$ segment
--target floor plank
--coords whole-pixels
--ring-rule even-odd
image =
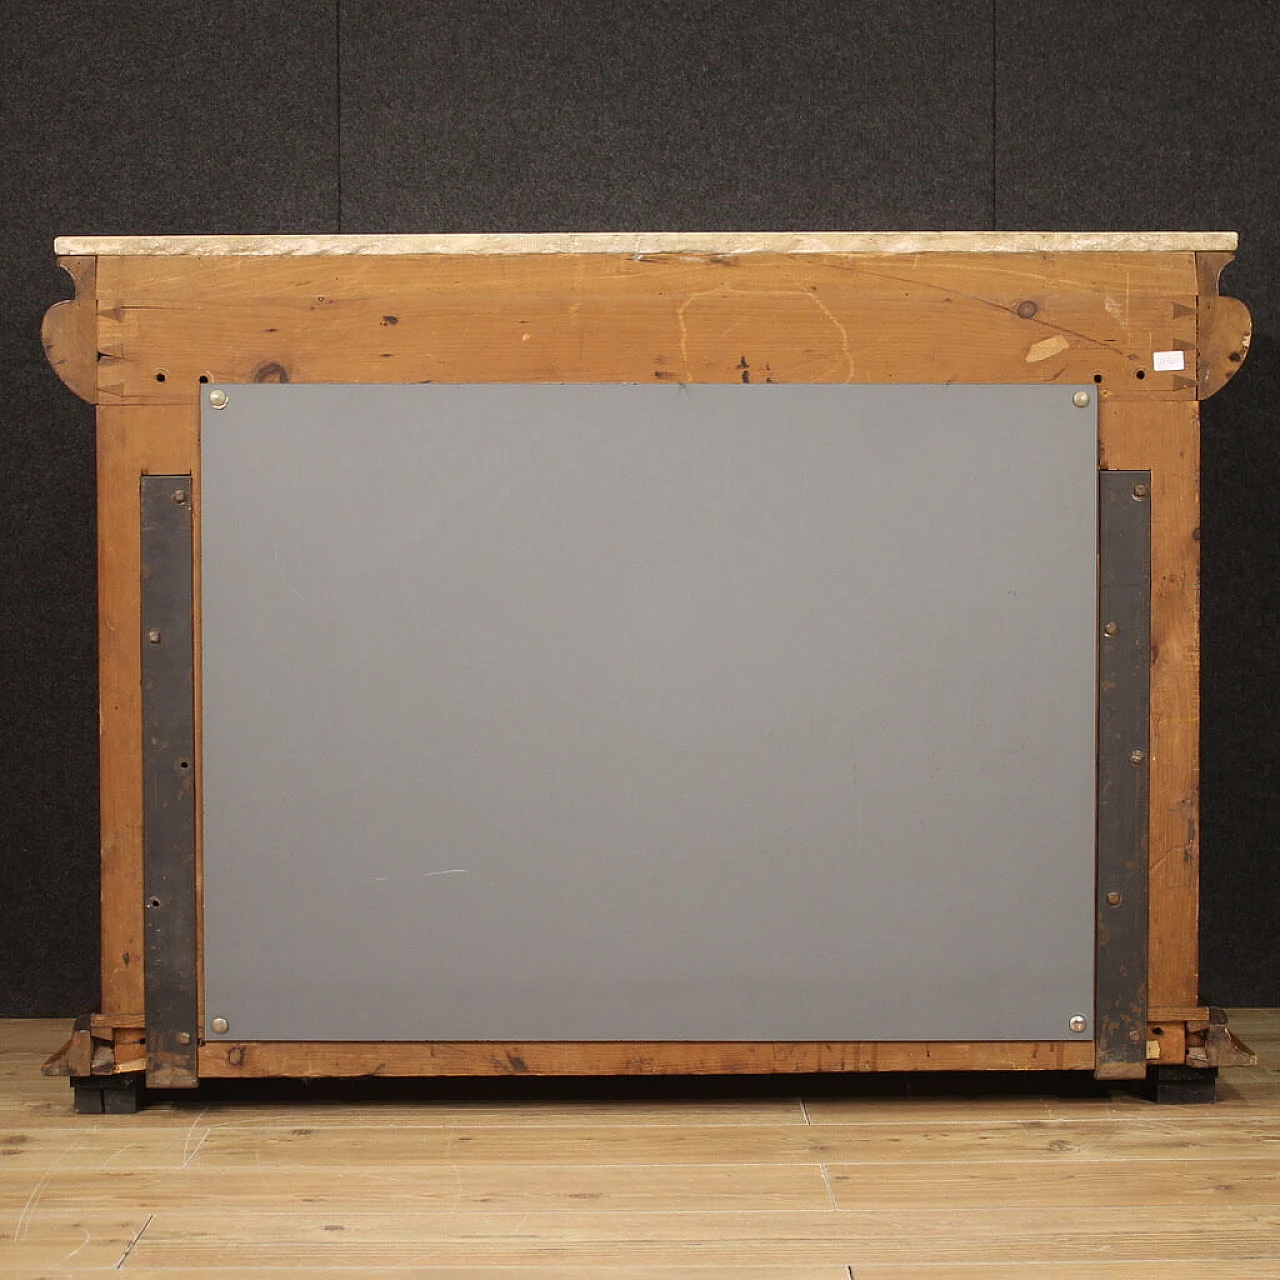
[[[846,1265],[856,1274],[873,1264],[1046,1263],[1067,1259],[1168,1262],[1181,1259],[1276,1260],[1280,1210],[1226,1207],[1205,1222],[1178,1208],[1094,1208],[1051,1211],[1010,1209],[858,1211],[808,1214],[704,1213],[531,1213],[504,1221],[488,1214],[400,1214],[393,1217],[349,1214],[311,1223],[294,1218],[271,1226],[255,1215],[229,1215],[220,1231],[196,1235],[158,1214],[131,1256],[141,1266],[243,1264],[250,1254],[262,1265],[343,1266],[372,1268],[475,1265],[478,1255],[494,1266],[672,1266],[688,1263],[718,1267]]]
[[[536,1088],[501,1082],[404,1082],[378,1090],[273,1089],[265,1085],[167,1098],[135,1116],[76,1116],[66,1080],[41,1078],[39,1064],[66,1037],[66,1020],[0,1021],[0,1280],[42,1280],[109,1270],[147,1280],[395,1276],[397,1280],[623,1280],[908,1280],[1136,1280],[1154,1273],[1213,1271],[1236,1280],[1280,1280],[1280,1011],[1242,1011],[1231,1025],[1263,1058],[1258,1066],[1224,1072],[1214,1107],[1161,1107],[1126,1086],[1096,1086],[1077,1077],[692,1082],[683,1098],[662,1082]]]
[[[381,1168],[485,1165],[680,1165],[895,1164],[903,1162],[967,1163],[1042,1160],[1103,1162],[1116,1159],[1280,1161],[1280,1119],[1253,1116],[1220,1118],[1209,1130],[1184,1112],[1161,1108],[1124,1123],[990,1120],[986,1125],[906,1125],[677,1128],[590,1128],[556,1131],[510,1128],[386,1133],[381,1129],[212,1130],[193,1160],[193,1168],[240,1168],[251,1162],[262,1168]]]

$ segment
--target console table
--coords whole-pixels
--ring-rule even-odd
[[[54,248],[76,291],[45,315],[44,348],[63,383],[97,407],[102,825],[102,996],[46,1070],[71,1075],[82,1110],[132,1109],[139,1084],[180,1089],[210,1078],[1074,1069],[1117,1080],[1156,1073],[1164,1097],[1211,1098],[1216,1066],[1250,1060],[1219,1012],[1198,1003],[1198,405],[1235,375],[1249,347],[1249,313],[1217,287],[1237,245],[1233,233],[943,233],[62,237]]]

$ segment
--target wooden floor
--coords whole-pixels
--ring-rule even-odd
[[[1241,1011],[1232,1027],[1262,1055],[1262,1066],[1225,1072],[1216,1107],[1166,1107],[1074,1077],[819,1080],[765,1081],[583,1083],[490,1081],[303,1088],[267,1081],[255,1091],[165,1102],[134,1116],[76,1116],[66,1081],[41,1079],[38,1063],[63,1039],[66,1023],[0,1021],[0,1278],[14,1280],[118,1270],[156,1280],[208,1280],[217,1275],[285,1280],[328,1275],[465,1278],[699,1280],[942,1280],[1093,1280],[1212,1275],[1232,1280],[1280,1277],[1280,1011]]]

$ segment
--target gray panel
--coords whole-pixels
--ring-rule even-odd
[[[1099,619],[1101,631],[1099,662],[1097,967],[1096,994],[1096,1074],[1103,1078],[1123,1074],[1145,1074],[1147,1033],[1149,713],[1150,641],[1150,472],[1120,471],[1100,473]]]
[[[193,539],[190,475],[141,477],[141,628],[144,896],[145,1005],[147,1036],[147,1083],[159,1087],[194,1087],[197,1083],[198,998],[197,993],[195,843],[196,822],[194,732]]]
[[[1068,1018],[1093,1011],[1097,418],[1064,387],[229,385],[226,409],[203,409],[202,478],[206,1010],[236,1039],[1069,1039]]]

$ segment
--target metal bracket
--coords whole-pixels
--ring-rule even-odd
[[[194,663],[192,483],[190,475],[141,477],[141,656],[142,660],[145,1019],[147,1046],[147,1083],[155,1088],[197,1086],[198,1001],[196,948]]]
[[[1144,1077],[1147,1069],[1148,823],[1149,776],[1151,495],[1149,471],[1113,471],[1099,473],[1099,657],[1095,1028],[1095,1075],[1101,1079]]]

